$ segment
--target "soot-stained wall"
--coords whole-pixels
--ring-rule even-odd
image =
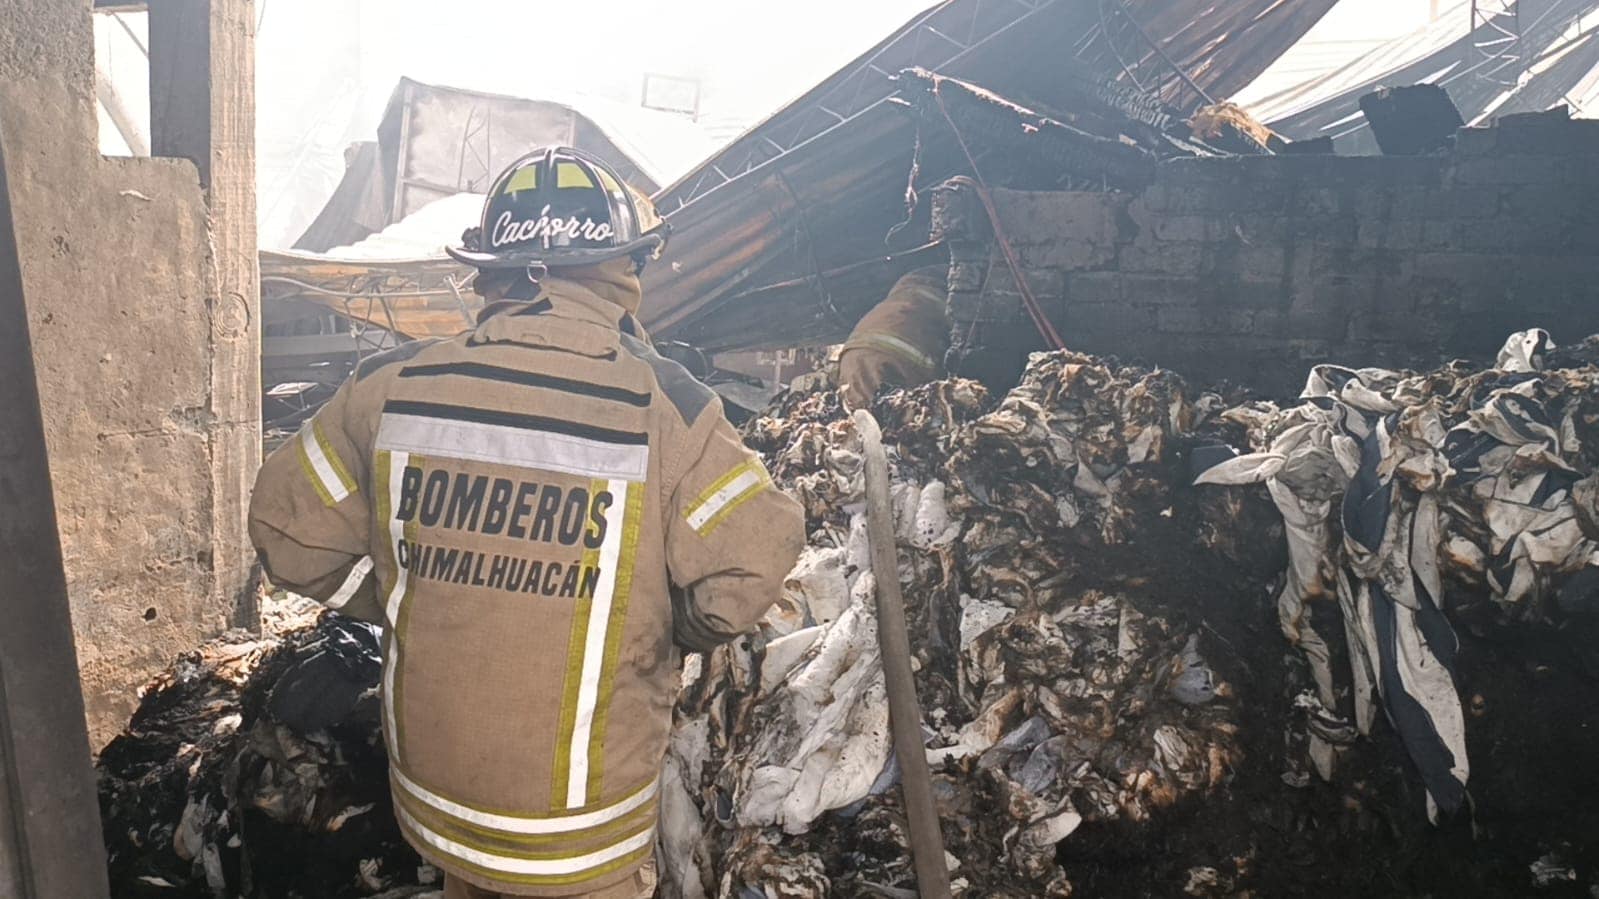
[[[1542,116],[1510,118],[1495,128],[1463,129],[1449,154],[1429,157],[1276,156],[1172,161],[1162,166],[1156,183],[1141,194],[997,192],[995,203],[1033,289],[1070,347],[1178,369],[1195,380],[1228,379],[1271,392],[1296,393],[1313,362],[1417,368],[1458,357],[1491,358],[1509,332],[1537,325],[1565,343],[1599,331],[1599,122]],[[1000,308],[1018,303],[1013,280],[996,249],[984,301]]]

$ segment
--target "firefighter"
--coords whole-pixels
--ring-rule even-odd
[[[884,385],[914,387],[942,376],[944,356],[950,344],[950,327],[946,311],[947,290],[946,285],[947,266],[939,265],[916,269],[898,279],[885,298],[859,321],[843,346],[838,363],[838,379],[846,404],[852,408],[866,408]]]
[[[330,401],[260,470],[250,510],[250,533],[272,582],[384,627],[383,722],[396,816],[408,841],[445,875],[446,897],[542,896],[639,897],[652,895],[660,784],[681,650],[707,651],[753,627],[776,598],[804,539],[801,507],[773,486],[762,464],[727,423],[716,395],[638,337],[639,269],[663,247],[667,229],[650,204],[602,162],[576,150],[555,147],[519,159],[492,185],[480,225],[451,255],[477,268],[487,307],[476,329],[450,339],[412,342],[364,361]]]

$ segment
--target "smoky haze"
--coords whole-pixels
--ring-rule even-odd
[[[463,88],[582,105],[586,97],[638,108],[647,74],[665,76],[652,100],[662,105],[686,105],[697,80],[703,146],[708,150],[779,108],[932,4],[929,0],[813,0],[804,4],[751,3],[746,0],[589,0],[581,3],[538,0],[257,0],[261,21],[257,50],[262,246],[279,247],[292,243],[331,193],[342,173],[344,148],[352,141],[372,138],[387,99],[400,77]]]

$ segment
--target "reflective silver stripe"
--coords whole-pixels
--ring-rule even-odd
[[[857,336],[846,348],[872,346],[897,354],[930,369],[937,369],[937,363],[932,357],[906,341],[893,335],[878,333]]]
[[[619,556],[625,539],[628,492],[635,487],[627,481],[612,480],[607,487],[614,500],[606,511],[606,537],[599,551],[598,565],[601,573],[590,606],[576,707],[565,803],[567,808],[580,808],[588,803],[589,747],[599,690],[599,683],[605,657],[605,645],[616,584]]]
[[[583,813],[545,817],[524,817],[485,812],[450,800],[416,784],[396,766],[391,766],[391,773],[396,784],[416,800],[460,821],[481,827],[523,835],[540,835],[573,833],[592,829],[619,819],[644,806],[658,794],[660,785],[658,778],[614,805]]]
[[[397,816],[425,842],[446,855],[485,869],[514,875],[541,876],[572,875],[612,862],[651,845],[655,838],[656,826],[597,851],[565,858],[547,859],[525,859],[489,853],[452,840],[431,830],[402,808],[396,807]]]
[[[330,609],[339,610],[343,608],[354,595],[373,568],[373,559],[369,556],[364,556],[352,566],[346,578],[339,588],[324,604]]]
[[[698,530],[731,503],[748,492],[760,486],[764,480],[760,471],[753,468],[748,468],[709,497],[686,516],[687,523],[693,528]]]
[[[403,758],[398,736],[396,713],[394,702],[394,676],[401,663],[401,649],[397,630],[400,608],[408,586],[408,572],[396,555],[394,559],[395,578],[386,601],[385,617],[391,651],[385,655],[383,675],[384,720],[387,727],[390,751],[395,761]],[[410,457],[406,452],[390,452],[388,460],[388,520],[384,523],[388,530],[388,552],[394,553],[404,537],[405,522],[399,519],[396,512],[400,505],[404,472]]]
[[[333,503],[338,503],[348,497],[351,491],[324,451],[317,434],[317,422],[313,419],[300,429],[299,436],[302,450],[317,478]]]
[[[585,477],[644,481],[648,475],[649,446],[611,443],[567,435],[492,424],[432,418],[407,414],[383,413],[375,444],[376,448],[562,472]]]
[[[398,517],[397,511],[400,507],[403,490],[403,475],[410,458],[408,452],[390,452],[389,461],[388,505],[389,513],[387,522],[389,552],[394,553],[404,538],[405,522]],[[392,630],[397,627],[400,606],[408,585],[408,571],[395,557],[395,579],[388,596],[385,611],[386,624]]]

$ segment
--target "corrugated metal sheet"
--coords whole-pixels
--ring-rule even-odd
[[[568,102],[505,96],[402,79],[393,93],[378,132],[378,143],[359,146],[334,196],[294,247],[319,253],[335,246],[353,243],[444,197],[481,191],[516,158],[538,146],[564,144],[587,150],[613,165],[624,178],[645,192],[655,192],[661,182],[678,176],[713,150],[717,143],[688,120],[664,113],[593,98],[575,98]],[[453,231],[456,237],[469,222],[465,221]]]
[[[1508,97],[1505,89],[1478,77],[1474,43],[1496,37],[1486,26],[1472,33],[1465,5],[1413,34],[1390,41],[1332,72],[1251,103],[1250,111],[1286,137],[1302,140],[1331,135],[1340,154],[1375,153],[1379,151],[1358,108],[1358,98],[1378,87],[1432,82],[1443,85],[1469,124],[1490,112],[1527,111],[1544,108],[1579,90],[1593,70],[1595,47],[1590,35],[1573,38],[1569,31],[1574,21],[1599,9],[1597,0],[1519,0],[1524,59],[1534,60],[1529,79]]]
[[[284,251],[263,251],[260,259],[264,314],[271,320],[284,318],[274,314],[277,308],[303,310],[302,304],[312,304],[408,338],[451,336],[471,326],[482,303],[467,287],[473,271],[447,258],[400,260],[333,259],[319,255]]]
[[[611,164],[626,181],[653,193],[658,183],[590,118],[565,104],[430,85],[403,78],[394,94],[378,131],[386,178],[391,187],[390,222],[400,220],[435,200],[460,193],[483,192],[500,172],[531,149],[555,143],[583,148]]]
[[[895,92],[894,73],[914,65],[968,80],[1068,122],[1082,101],[1082,74],[1140,84],[1184,112],[1204,101],[1194,89],[1219,98],[1247,84],[1313,25],[1335,0],[1157,0],[1074,2],[1063,0],[950,0],[933,8],[724,149],[657,197],[675,231],[665,259],[646,272],[645,322],[655,334],[725,350],[788,345],[834,339],[875,302],[910,261],[863,264],[917,244],[914,222],[893,245],[884,236],[905,217],[906,181],[918,137],[915,118],[888,100]],[[921,159],[922,187],[965,169],[946,142],[930,141]],[[1187,69],[1192,87],[1166,61]],[[838,269],[852,273],[846,281],[828,274]],[[799,285],[764,291],[773,284]]]

